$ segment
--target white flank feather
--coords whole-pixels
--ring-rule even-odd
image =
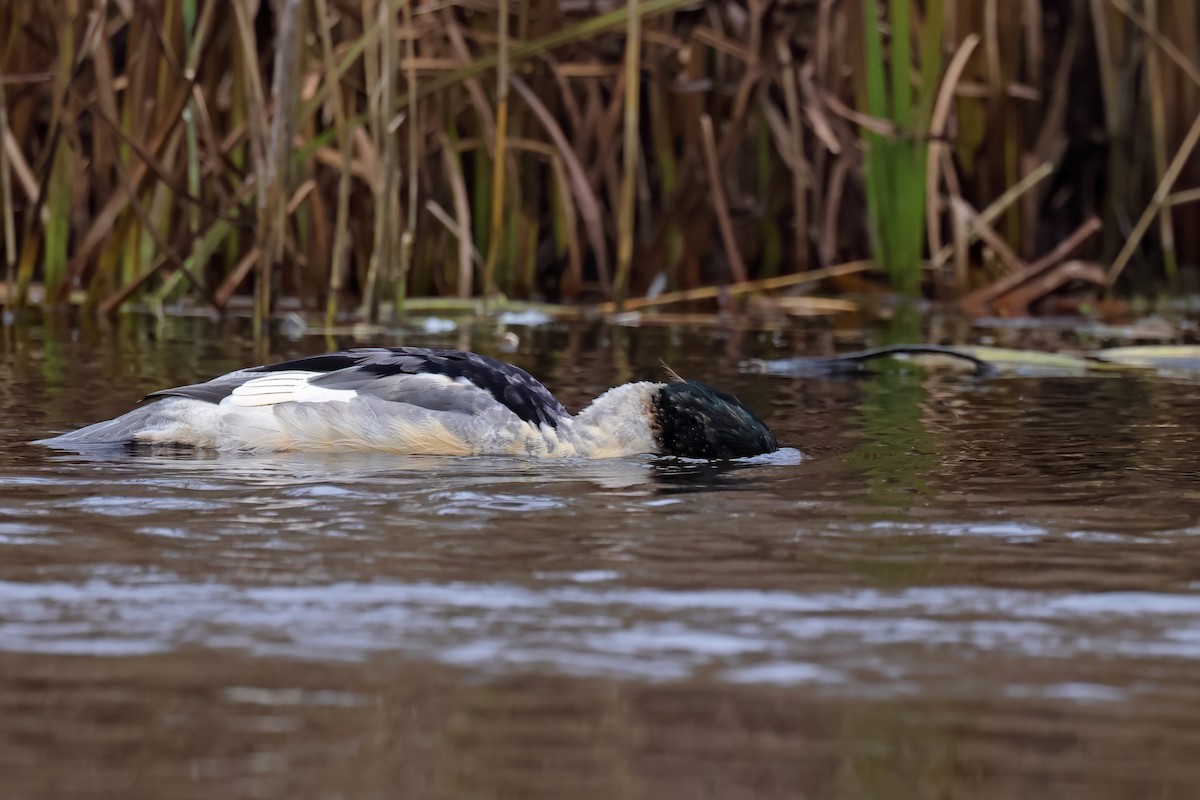
[[[234,389],[230,395],[222,400],[220,405],[246,408],[267,406],[293,402],[323,402],[348,401],[358,394],[352,390],[333,390],[313,385],[308,381],[325,373],[308,371],[281,371],[267,374],[261,377],[252,379]]]

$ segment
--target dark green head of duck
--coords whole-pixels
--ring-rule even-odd
[[[665,384],[654,399],[654,430],[662,452],[669,455],[708,459],[729,459],[747,457],[773,452],[780,449],[776,438],[759,418],[735,397],[702,383],[694,381],[678,381]]]

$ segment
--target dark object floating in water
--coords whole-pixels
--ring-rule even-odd
[[[504,455],[601,458],[653,454],[709,459],[742,458],[776,451],[779,443],[759,418],[736,398],[696,381],[629,383],[606,391],[578,415],[571,415],[544,386],[524,370],[504,362],[470,352],[417,348],[361,348],[235,371],[203,383],[158,391],[145,398],[152,402],[114,419],[40,442],[61,447],[141,443],[185,445],[226,450],[281,451],[285,450],[387,452],[399,454]]]
[[[960,360],[970,365],[976,374],[982,377],[989,377],[999,374],[999,368],[978,356],[959,348],[937,345],[913,345],[901,344],[884,346],[831,357],[807,357],[771,360],[754,360],[742,363],[742,367],[746,372],[803,377],[843,377],[863,374],[868,371],[869,362],[888,357],[937,356]]]
[[[977,376],[986,378],[1010,375],[1047,377],[1119,372],[1148,371],[1178,375],[1200,376],[1200,348],[1192,346],[1137,346],[1107,349],[1083,356],[1079,356],[1002,348],[975,346],[956,347],[936,345],[899,344],[875,348],[836,356],[747,361],[742,364],[743,371],[765,374],[813,378],[848,377],[867,373],[872,362],[885,358],[904,358],[921,364],[957,362],[967,365]]]

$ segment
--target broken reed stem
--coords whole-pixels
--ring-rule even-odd
[[[933,265],[936,270],[945,262],[939,258],[944,251],[940,244],[940,232],[937,189],[939,168],[943,160],[942,156],[949,152],[949,146],[943,141],[955,92],[970,57],[982,39],[977,34],[971,34],[966,37],[953,56],[944,76],[935,99],[931,116],[929,133],[930,139],[926,167],[927,217],[927,240],[930,251],[934,254]],[[962,290],[966,286],[960,283],[958,288]]]
[[[1025,268],[1026,264],[1008,243],[1006,239],[990,226],[985,223],[976,215],[971,221],[970,229],[978,239],[982,240],[987,246],[991,248],[997,258],[1004,266],[1010,274]]]
[[[730,217],[723,183],[721,176],[712,118],[707,114],[702,114],[701,121],[703,150],[709,181],[713,205],[733,280],[739,283],[747,282],[747,271],[738,247],[732,221]]]
[[[1084,223],[1053,249],[1031,264],[1022,267],[1002,278],[963,297],[961,301],[963,308],[973,313],[983,314],[988,304],[1064,261],[1069,255],[1089,238],[1102,229],[1103,225],[1100,219],[1093,216]]]
[[[1146,208],[1110,268],[1107,278],[1107,283],[1110,290],[1126,266],[1153,220],[1170,196],[1172,187],[1187,163],[1200,138],[1200,114],[1194,120],[1183,142],[1159,183],[1150,203]]]
[[[985,226],[990,225],[1004,213],[1009,207],[1040,182],[1054,173],[1054,164],[1045,162],[1008,189],[976,216],[978,223]],[[943,263],[953,255],[953,245],[947,245],[935,254],[934,259],[935,263]],[[972,224],[968,238],[969,243],[976,242],[979,238],[976,226]]]
[[[390,120],[396,94],[396,83],[400,71],[397,50],[395,0],[383,0],[379,4],[379,23],[382,30],[380,42],[380,64],[381,86],[378,145],[382,152],[383,164],[383,179],[381,216],[382,234],[378,239],[382,246],[379,255],[379,274],[384,278],[394,297],[396,291],[399,224],[400,157],[395,129]]]
[[[333,243],[329,271],[329,283],[325,317],[327,327],[334,324],[349,260],[349,206],[352,172],[350,166],[353,142],[348,125],[340,81],[336,76],[327,0],[314,0],[317,16],[317,26],[321,38],[322,52],[326,81],[334,81],[330,89],[341,162],[338,177]]]
[[[1137,13],[1126,0],[1109,0],[1109,2],[1151,38],[1156,46],[1169,57],[1178,69],[1196,86],[1200,86],[1200,71],[1193,59],[1181,51],[1179,47],[1169,38],[1165,36],[1143,16]]]
[[[282,259],[285,243],[287,191],[291,154],[294,111],[298,92],[296,82],[300,32],[299,28],[300,0],[283,0],[279,13],[272,93],[274,112],[270,131],[267,197],[266,230],[262,240],[265,244],[259,265],[254,316],[256,338],[263,331],[269,319],[272,302],[271,293],[275,267]]]
[[[372,230],[372,241],[361,296],[360,314],[368,323],[375,320],[375,293],[380,267],[384,218],[383,178],[378,172],[379,147],[386,143],[382,133],[386,128],[384,116],[380,108],[380,92],[374,88],[367,95],[367,119],[372,140],[374,144],[375,168],[369,182],[373,197],[374,226]],[[380,27],[377,18],[379,13],[374,10],[380,0],[362,0],[361,9],[364,28],[373,17],[377,20],[368,26],[375,34],[371,43],[364,47],[362,59],[366,85],[372,87],[380,87],[382,83],[379,62],[383,45],[378,42]]]
[[[722,286],[707,286],[689,290],[664,293],[656,296],[630,299],[625,301],[623,311],[630,311],[682,302],[712,299],[725,294],[732,296],[758,291],[769,291],[811,282],[863,272],[875,266],[873,261],[861,260],[800,273],[729,284]],[[600,304],[599,310],[604,313],[613,313],[618,310],[614,301]]]
[[[618,240],[617,267],[613,285],[613,296],[619,307],[625,295],[632,263],[635,219],[635,192],[639,153],[640,58],[641,42],[641,20],[639,12],[639,0],[628,0],[629,13],[626,44],[624,111],[623,169],[618,214]]]
[[[431,199],[425,202],[425,209],[439,222],[443,225],[459,244],[460,250],[465,249],[468,268],[472,264],[483,265],[483,259],[471,242],[469,226],[465,228],[448,214],[437,202]],[[470,299],[470,294],[461,294],[457,297],[464,300]]]
[[[1188,204],[1200,201],[1200,189],[1191,189],[1172,194],[1166,198],[1163,205],[1173,207],[1179,205]]]
[[[1150,111],[1153,159],[1156,180],[1162,181],[1167,165],[1167,147],[1166,114],[1163,93],[1163,82],[1159,47],[1152,46],[1147,49],[1145,79]],[[1169,280],[1174,281],[1177,271],[1177,264],[1172,210],[1164,205],[1159,212],[1159,237],[1163,252],[1164,269]],[[1151,31],[1152,38],[1157,37],[1159,25],[1159,0],[1145,0],[1146,19]]]
[[[15,291],[17,248],[10,165],[7,144],[10,134],[7,104],[2,72],[0,72],[0,206],[3,212],[3,228],[5,259],[6,302],[11,302],[15,297]]]
[[[1106,132],[1113,137],[1120,128],[1117,76],[1112,51],[1112,42],[1108,28],[1106,12],[1107,0],[1089,0],[1104,106]]]
[[[378,317],[378,298],[381,280],[394,279],[393,249],[394,219],[398,165],[396,147],[390,122],[395,92],[394,83],[397,66],[394,51],[394,16],[391,6],[392,0],[375,0],[374,7],[375,27],[381,31],[374,63],[378,73],[378,89],[371,92],[371,118],[373,141],[382,160],[382,175],[373,180],[374,198],[374,235],[363,299],[363,311],[367,321],[376,321]]]
[[[1089,238],[1103,228],[1103,223],[1098,217],[1092,216],[1068,236],[1057,244],[1052,250],[1030,264],[1030,270],[1035,273],[1045,270],[1063,261]]]
[[[420,168],[419,153],[420,119],[419,115],[420,101],[415,101],[409,106],[407,120],[408,132],[408,192],[407,223],[400,241],[400,272],[394,290],[394,318],[398,320],[403,317],[408,278],[411,268],[418,214]],[[418,90],[417,81],[415,44],[416,34],[413,22],[412,0],[401,0],[406,30],[406,91],[415,96]]]
[[[804,129],[797,85],[797,68],[793,61],[790,43],[781,34],[776,40],[776,49],[780,64],[781,75],[780,80],[783,90],[788,129],[787,145],[791,148],[790,164],[794,230],[793,265],[798,272],[808,268],[809,252],[807,190],[809,179],[805,150]]]
[[[571,201],[577,204],[591,248],[602,291],[611,295],[611,276],[609,272],[610,265],[601,209],[599,201],[576,152],[553,114],[529,87],[519,77],[512,75],[510,82],[537,117],[561,155],[561,161],[571,181]]]
[[[438,131],[438,137],[448,182],[454,201],[458,248],[458,271],[457,294],[459,298],[468,298],[472,296],[473,270],[475,259],[478,255],[470,234],[472,230],[472,221],[469,197],[459,155],[446,131]],[[432,211],[430,204],[437,204],[432,200],[428,200],[425,207]],[[482,267],[482,259],[478,261]]]

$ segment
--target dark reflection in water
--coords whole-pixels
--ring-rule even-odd
[[[1153,378],[978,379],[894,369],[857,381],[799,381],[737,374],[739,359],[787,355],[763,336],[616,329],[528,330],[514,360],[544,379],[573,410],[615,382],[662,376],[660,364],[733,390],[763,415],[783,443],[804,452],[752,463],[714,464],[651,458],[577,462],[296,454],[236,455],[148,447],[62,454],[26,444],[31,439],[121,412],[146,391],[205,378],[257,360],[236,330],[172,320],[155,329],[130,325],[103,337],[53,329],[6,329],[0,374],[0,772],[12,797],[958,797],[1195,797],[1200,790],[1200,525],[1198,385]],[[496,351],[493,331],[405,341]],[[324,342],[278,342],[272,358],[322,350]]]

